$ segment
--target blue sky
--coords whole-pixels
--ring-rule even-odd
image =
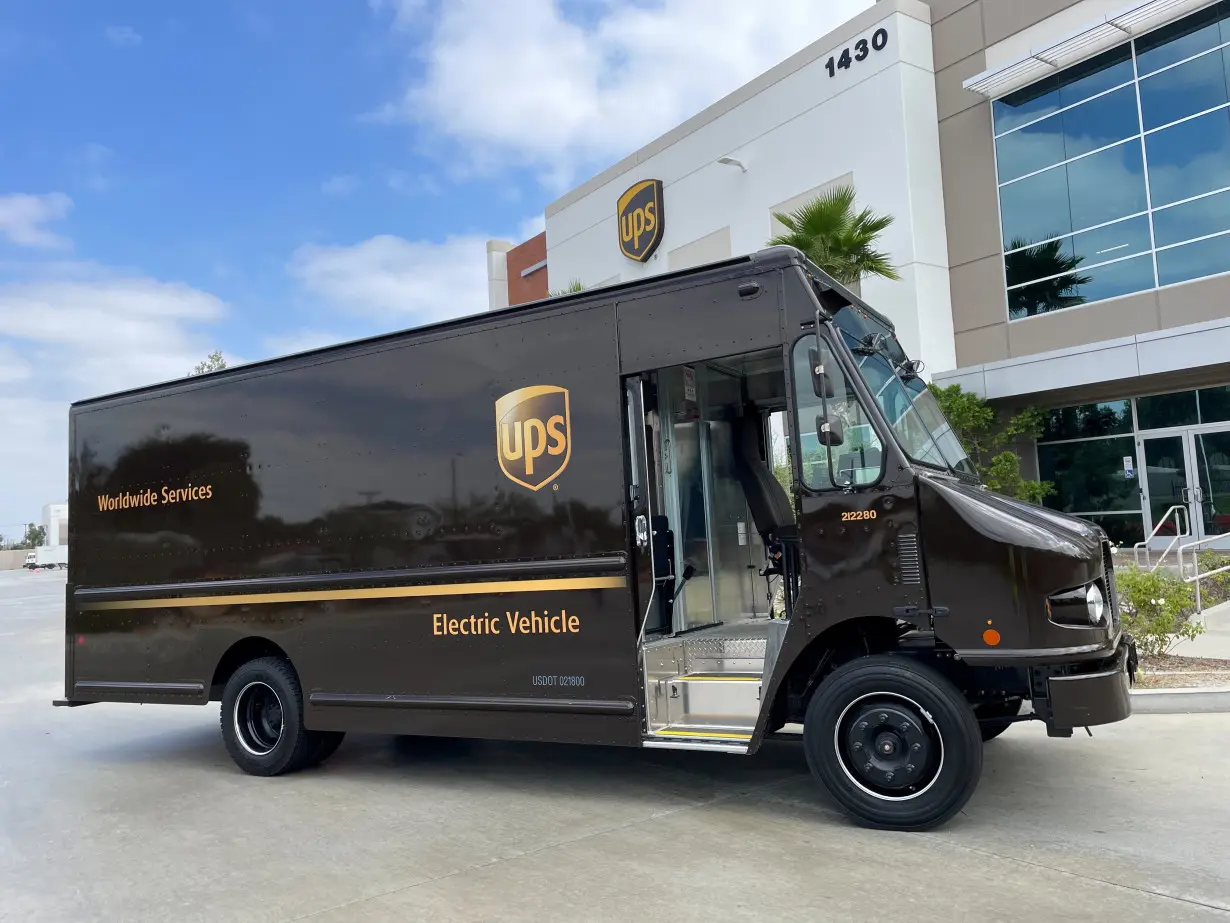
[[[483,309],[486,300],[484,242],[493,236],[517,241],[541,229],[543,207],[571,187],[745,82],[872,2],[836,0],[817,13],[811,0],[564,0],[223,0],[202,5],[148,0],[7,0],[0,18],[0,382],[0,534],[10,536],[66,491],[66,404],[73,399],[181,376],[215,347],[236,363]]]

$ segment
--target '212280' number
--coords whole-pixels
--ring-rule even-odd
[[[889,39],[888,30],[881,28],[874,32],[869,43],[867,39],[859,39],[854,45],[854,53],[852,57],[849,46],[842,50],[840,54],[830,57],[825,64],[831,78],[836,76],[837,69],[849,69],[853,61],[863,62],[868,57],[871,51],[881,51],[887,46]]]
[[[857,511],[850,511],[842,512],[841,521],[849,521],[872,520],[877,519],[877,511],[873,509],[869,510]]]

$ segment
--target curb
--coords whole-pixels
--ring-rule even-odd
[[[1131,691],[1132,714],[1181,714],[1230,713],[1230,687],[1188,687],[1186,688],[1135,690]]]

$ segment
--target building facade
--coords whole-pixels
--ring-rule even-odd
[[[901,280],[865,279],[861,293],[896,322],[908,352],[922,359],[936,384],[958,384],[1006,406],[1040,406],[1048,411],[1046,432],[1024,464],[1057,487],[1048,505],[1094,519],[1121,542],[1187,527],[1197,537],[1230,533],[1230,2],[1201,0],[881,0],[866,12],[548,206],[542,271],[556,285],[575,278],[592,287],[754,251],[781,229],[774,219],[838,184],[851,183],[862,205],[896,218],[881,240],[901,273]],[[626,206],[657,197],[652,229]]]
[[[42,524],[46,531],[44,545],[53,546],[68,544],[68,504],[64,502],[45,504],[42,511]]]

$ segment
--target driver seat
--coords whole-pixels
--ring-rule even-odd
[[[766,546],[771,563],[765,574],[780,574],[785,542],[797,542],[798,530],[790,497],[765,460],[763,431],[760,425],[761,417],[753,404],[744,408],[744,414],[733,421],[734,434],[735,472],[743,488],[753,521]]]

